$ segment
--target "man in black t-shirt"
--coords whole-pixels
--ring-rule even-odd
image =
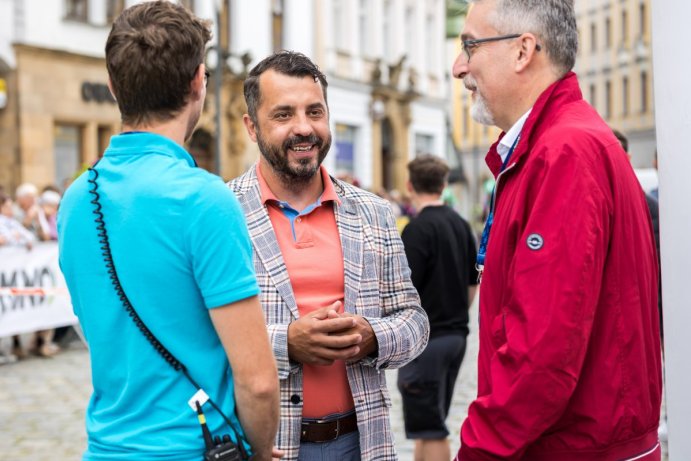
[[[406,437],[415,440],[415,460],[447,460],[451,458],[448,437],[449,433],[445,422],[450,406],[455,383],[464,356],[468,331],[468,309],[474,298],[478,279],[475,241],[469,224],[441,200],[450,168],[443,160],[436,156],[424,155],[416,158],[408,164],[409,177],[408,188],[418,215],[403,229],[402,238],[412,274],[412,280],[431,324],[429,345],[420,356],[399,370],[398,387],[402,395]]]

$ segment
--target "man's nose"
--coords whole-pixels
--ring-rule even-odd
[[[314,132],[310,118],[303,114],[304,115],[299,115],[295,118],[295,122],[293,126],[293,130],[295,134],[300,135],[306,136],[310,135]]]
[[[455,78],[459,79],[463,79],[468,72],[468,60],[466,56],[465,52],[461,51],[458,55],[452,67],[452,73]]]

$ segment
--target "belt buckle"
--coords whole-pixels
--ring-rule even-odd
[[[340,418],[335,420],[336,426],[335,430],[335,434],[333,438],[326,440],[322,442],[327,442],[336,440],[339,437],[340,433]],[[331,423],[334,421],[317,421],[320,423],[324,423],[329,424],[327,423]]]
[[[340,418],[335,420],[317,420],[312,422],[311,424],[321,425],[330,424],[336,422],[335,433],[332,438],[319,439],[321,440],[314,442],[321,443],[333,441],[339,437],[340,433]]]

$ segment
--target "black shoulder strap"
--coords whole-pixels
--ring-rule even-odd
[[[117,296],[137,327],[156,351],[174,370],[182,373],[197,390],[202,390],[201,386],[190,376],[187,369],[156,337],[148,328],[136,311],[125,292],[120,282],[114,263],[101,204],[97,181],[99,174],[95,167],[88,168],[90,176],[88,181],[92,186],[89,192],[94,198],[90,201],[94,206],[93,214],[96,216],[95,221],[101,252],[108,274]],[[210,397],[209,402],[212,406],[222,417],[226,423],[235,434],[238,441],[238,447],[244,459],[248,458],[242,442],[247,442],[240,431],[237,431],[230,419],[226,416]]]

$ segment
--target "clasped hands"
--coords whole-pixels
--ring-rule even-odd
[[[358,361],[377,350],[377,342],[372,328],[368,321],[361,316],[348,313],[338,314],[342,302],[337,300],[334,304],[317,310],[294,321],[288,326],[288,354],[291,359],[300,363],[315,365],[329,365],[338,360],[353,362]]]

